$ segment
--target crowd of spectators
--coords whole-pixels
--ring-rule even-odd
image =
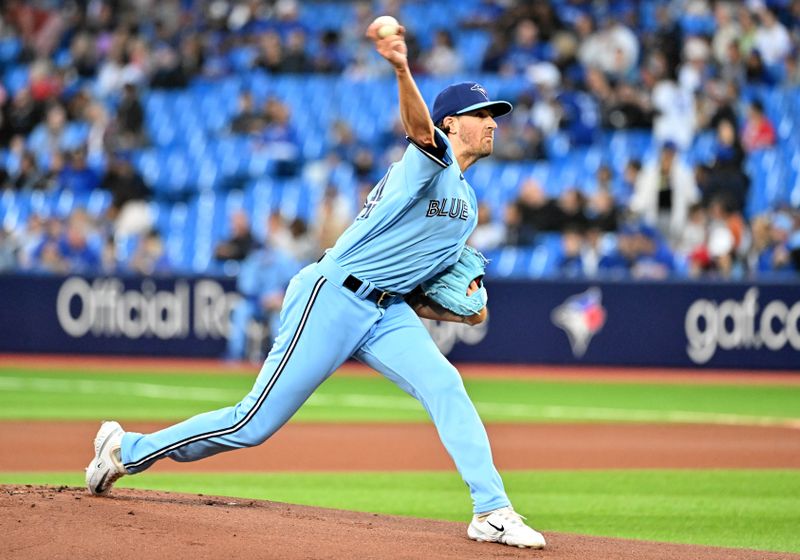
[[[479,63],[480,72],[515,78],[528,84],[514,100],[516,110],[499,124],[495,158],[501,161],[536,161],[552,157],[552,143],[559,138],[572,150],[594,145],[610,130],[650,130],[658,149],[655,158],[628,160],[621,169],[603,161],[592,180],[546,188],[530,176],[522,179],[515,199],[502,210],[482,204],[473,241],[482,250],[535,244],[551,235],[558,235],[558,271],[567,276],[609,275],[658,278],[676,275],[731,277],[800,271],[800,212],[787,203],[747,216],[747,202],[753,181],[746,168],[747,157],[785,142],[760,98],[742,96],[754,86],[789,88],[800,84],[800,0],[619,2],[482,0],[465,5],[457,24],[419,37],[410,21],[408,40],[412,69],[418,75],[455,76],[477,63],[458,45],[465,33],[479,33],[490,39]],[[213,79],[256,70],[274,74],[320,73],[368,80],[389,70],[363,38],[363,31],[378,12],[402,16],[401,2],[354,3],[352,18],[326,30],[307,25],[302,12],[313,15],[314,5],[291,0],[263,1],[150,0],[67,2],[10,0],[3,3],[0,42],[20,46],[12,55],[3,55],[3,68],[24,67],[28,77],[20,88],[0,87],[0,147],[5,155],[0,171],[0,190],[85,194],[101,189],[111,193],[112,204],[98,216],[79,209],[67,216],[33,214],[25,225],[0,233],[0,268],[47,272],[158,273],[173,270],[148,204],[155,193],[132,163],[132,154],[149,144],[143,95],[150,90],[184,88],[197,78]],[[280,162],[279,175],[307,174],[325,186],[321,204],[309,222],[269,215],[266,239],[254,235],[246,213],[231,214],[230,239],[219,240],[214,253],[217,261],[241,261],[268,245],[301,263],[311,261],[332,242],[356,214],[360,201],[343,199],[332,170],[346,164],[358,180],[360,198],[404,147],[402,130],[397,122],[374,142],[364,142],[344,119],[334,121],[327,141],[333,148],[316,161],[302,161],[299,135],[285,100],[272,97],[259,104],[250,91],[242,91],[227,131],[252,138],[254,150],[264,150]],[[685,157],[700,134],[714,134],[712,154],[702,162]],[[120,257],[121,241],[136,238],[136,247]]]

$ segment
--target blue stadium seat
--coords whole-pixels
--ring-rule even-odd
[[[14,95],[20,90],[28,85],[29,77],[29,70],[27,65],[20,65],[16,66],[12,66],[5,71],[3,80],[3,84],[10,96]]]
[[[22,42],[20,38],[11,36],[0,39],[0,66],[6,66],[14,62],[17,58],[22,49]]]

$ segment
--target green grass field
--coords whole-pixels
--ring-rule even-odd
[[[540,530],[758,549],[800,552],[800,470],[609,470],[605,471],[506,471],[503,478],[518,510],[528,514]],[[800,419],[800,386],[690,385],[471,379],[465,385],[486,422],[630,421],[695,422],[754,425],[779,424]],[[250,387],[252,375],[199,372],[193,374],[92,372],[58,369],[45,372],[0,366],[0,419],[70,419],[171,420],[236,402]],[[463,521],[468,519],[470,507],[467,490],[455,472],[415,472],[411,473],[268,473],[171,474],[149,473],[120,480],[120,486],[254,498],[356,510]],[[420,405],[381,377],[336,375],[326,382],[299,413],[295,421],[428,421]],[[0,473],[0,483],[83,484],[82,473]]]

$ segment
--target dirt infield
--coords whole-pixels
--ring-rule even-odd
[[[466,537],[464,524],[333,510],[261,501],[118,489],[109,498],[95,498],[87,495],[84,489],[60,487],[5,486],[0,489],[0,529],[3,533],[3,558],[7,560],[43,560],[111,557],[117,560],[156,558],[167,560],[188,558],[265,558],[287,560],[312,559],[384,559],[545,558],[552,560],[600,559],[607,560],[686,560],[797,560],[800,555],[635,541],[554,533],[547,533],[548,547],[540,551],[518,549],[494,544],[474,543]]]
[[[800,468],[800,431],[791,428],[699,425],[611,424],[491,424],[487,428],[499,469],[676,468]],[[207,472],[244,471],[453,470],[453,465],[431,424],[357,424],[290,423],[260,447],[226,453],[193,463],[162,461],[153,467],[153,471]],[[0,422],[0,449],[12,451],[0,454],[0,471],[80,471],[92,455],[91,442],[98,426],[97,422],[15,422]],[[166,424],[132,422],[123,426],[130,431],[153,432]]]
[[[737,560],[800,559],[800,555],[658,543],[549,533],[546,551],[519,550],[498,545],[474,543],[466,538],[464,524],[338,511],[268,502],[117,489],[111,498],[91,498],[84,489],[19,486],[0,487],[0,529],[4,537],[2,558],[29,560],[95,558],[112,549],[115,560],[148,558],[181,559],[190,555],[203,558],[342,559],[547,558],[557,560],[613,559],[640,560],[650,559]],[[682,425],[594,425],[498,425],[488,426],[498,466],[502,469],[531,468],[766,467],[800,468],[800,440],[797,430],[782,428]],[[195,463],[159,462],[152,471],[270,471],[454,469],[431,426],[424,424],[296,424],[289,425],[260,447],[228,453]],[[0,422],[0,448],[12,451],[0,455],[0,471],[80,471],[91,456],[96,422]],[[150,432],[164,424],[131,423],[128,428]]]

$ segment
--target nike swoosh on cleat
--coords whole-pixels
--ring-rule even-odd
[[[496,530],[500,532],[504,532],[504,527],[505,526],[501,525],[499,527],[487,520],[487,523]]]
[[[102,492],[104,483],[105,483],[106,479],[108,476],[108,472],[105,472],[103,476],[100,481],[96,486],[95,488],[95,492],[96,494],[100,494]]]

